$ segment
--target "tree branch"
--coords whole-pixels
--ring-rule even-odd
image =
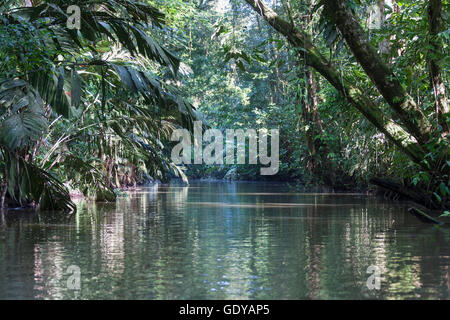
[[[406,92],[393,73],[371,45],[368,38],[357,19],[343,0],[324,0],[325,10],[327,10],[345,39],[348,45],[358,61],[384,98],[405,126],[410,134],[414,136],[418,142],[424,144],[429,140],[430,136],[431,125],[420,108]]]
[[[277,13],[265,5],[262,0],[244,0],[276,30],[281,34],[284,35],[293,46],[300,49],[307,65],[312,67],[326,79],[357,109],[391,141],[415,162],[420,164],[425,154],[421,146],[415,141],[411,137],[403,128],[384,115],[382,111],[369,99],[368,99],[360,89],[354,86],[347,80],[342,78],[338,71],[333,69],[319,51],[312,43],[307,34],[297,29],[292,25],[278,16]]]

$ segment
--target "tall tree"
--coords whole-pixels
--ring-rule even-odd
[[[416,163],[420,164],[425,156],[425,152],[421,145],[428,140],[429,132],[428,121],[411,99],[404,94],[404,90],[400,89],[398,93],[393,91],[390,85],[395,87],[399,85],[397,81],[389,77],[393,75],[381,60],[380,70],[377,70],[377,63],[380,59],[373,48],[369,45],[368,40],[364,38],[360,27],[353,16],[350,23],[355,27],[355,38],[351,37],[352,33],[351,28],[345,28],[344,32],[350,32],[348,37],[352,44],[360,43],[366,50],[357,49],[358,54],[366,66],[370,75],[379,83],[379,89],[386,95],[388,102],[392,103],[393,109],[402,120],[405,125],[405,129],[384,113],[380,107],[349,80],[345,78],[335,69],[329,63],[305,32],[280,17],[275,11],[270,8],[261,0],[244,0],[276,30],[284,35],[293,46],[299,49],[299,53],[304,56],[306,64],[312,67],[325,78],[355,107],[390,140]],[[336,7],[341,10],[339,17],[348,16],[346,8]],[[412,120],[411,113],[417,116],[417,120]],[[388,84],[382,83],[382,79],[388,80]],[[370,63],[368,56],[375,59]],[[416,121],[421,125],[416,125]]]

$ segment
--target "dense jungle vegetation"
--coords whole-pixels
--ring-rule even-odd
[[[123,188],[154,180],[207,178],[249,180],[261,179],[286,180],[306,187],[323,186],[330,190],[361,190],[375,185],[423,204],[432,209],[446,209],[449,205],[449,114],[447,96],[449,57],[448,0],[156,0],[140,1],[128,0],[16,1],[0,0],[0,171],[2,207],[33,206],[42,209],[74,209],[69,194],[76,190],[99,201],[113,200]],[[280,171],[276,176],[262,177],[256,165],[227,165],[175,166],[171,160],[171,134],[176,127],[192,130],[194,120],[201,120],[206,127],[222,129],[280,128]],[[81,15],[80,30],[68,28],[69,5],[78,5]]]

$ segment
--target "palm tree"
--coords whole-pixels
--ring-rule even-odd
[[[7,1],[0,16],[0,73],[0,148],[2,192],[2,208],[6,199],[16,204],[33,204],[43,209],[74,209],[67,188],[59,180],[64,177],[86,193],[95,193],[99,199],[114,199],[113,187],[117,187],[117,166],[125,163],[135,167],[142,166],[153,175],[162,175],[169,170],[184,177],[182,172],[164,154],[164,142],[175,127],[191,128],[197,114],[192,106],[182,98],[176,84],[181,62],[155,39],[164,35],[164,16],[156,7],[131,0],[115,0],[101,1],[85,0],[71,1],[69,5],[78,5],[81,13],[81,30],[67,28],[67,1],[47,1],[33,1],[31,6],[21,7],[10,6],[13,1]]]

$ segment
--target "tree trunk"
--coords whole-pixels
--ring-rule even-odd
[[[441,66],[443,54],[442,45],[441,41],[437,38],[439,33],[443,31],[442,8],[442,0],[430,0],[428,7],[428,15],[429,31],[431,39],[430,44],[432,48],[428,56],[428,59],[430,78],[435,100],[435,107],[438,123],[442,126],[442,130],[445,135],[449,133],[449,128],[446,117],[449,112],[445,85],[442,80]]]
[[[5,180],[3,184],[2,185],[1,196],[0,205],[0,209],[2,210],[6,207],[5,203],[9,180],[8,168],[7,167],[5,163]]]
[[[294,47],[302,49],[300,53],[306,64],[312,67],[325,78],[346,98],[348,102],[356,108],[391,141],[402,151],[416,163],[421,164],[425,154],[420,144],[413,140],[409,134],[400,126],[387,117],[359,88],[353,86],[351,82],[342,77],[340,73],[331,67],[326,59],[322,56],[317,48],[312,43],[308,35],[297,29],[292,25],[279,17],[273,10],[269,8],[260,0],[244,0],[259,14],[276,30],[285,36]]]
[[[306,77],[305,90],[303,90],[302,95],[303,106],[302,115],[303,120],[306,125],[305,137],[310,156],[310,160],[307,166],[311,173],[320,178],[322,182],[329,186],[333,186],[335,183],[334,164],[327,158],[330,150],[327,144],[324,140],[324,136],[321,119],[318,110],[318,96],[317,82],[315,77],[313,71],[309,69],[305,71]],[[326,167],[326,171],[322,169]]]
[[[430,137],[430,133],[431,125],[420,108],[406,92],[393,73],[371,45],[367,36],[357,19],[343,0],[324,0],[325,8],[332,18],[345,39],[348,45],[358,61],[384,98],[407,129],[409,133],[415,137],[419,143],[423,144],[427,143]]]
[[[385,0],[378,0],[377,7],[379,17],[379,21],[378,21],[380,28],[383,28],[386,22],[386,17],[384,9],[385,5]],[[380,41],[378,45],[378,52],[383,55],[389,55],[391,51],[390,46],[390,41],[387,39],[383,39],[385,40]]]

